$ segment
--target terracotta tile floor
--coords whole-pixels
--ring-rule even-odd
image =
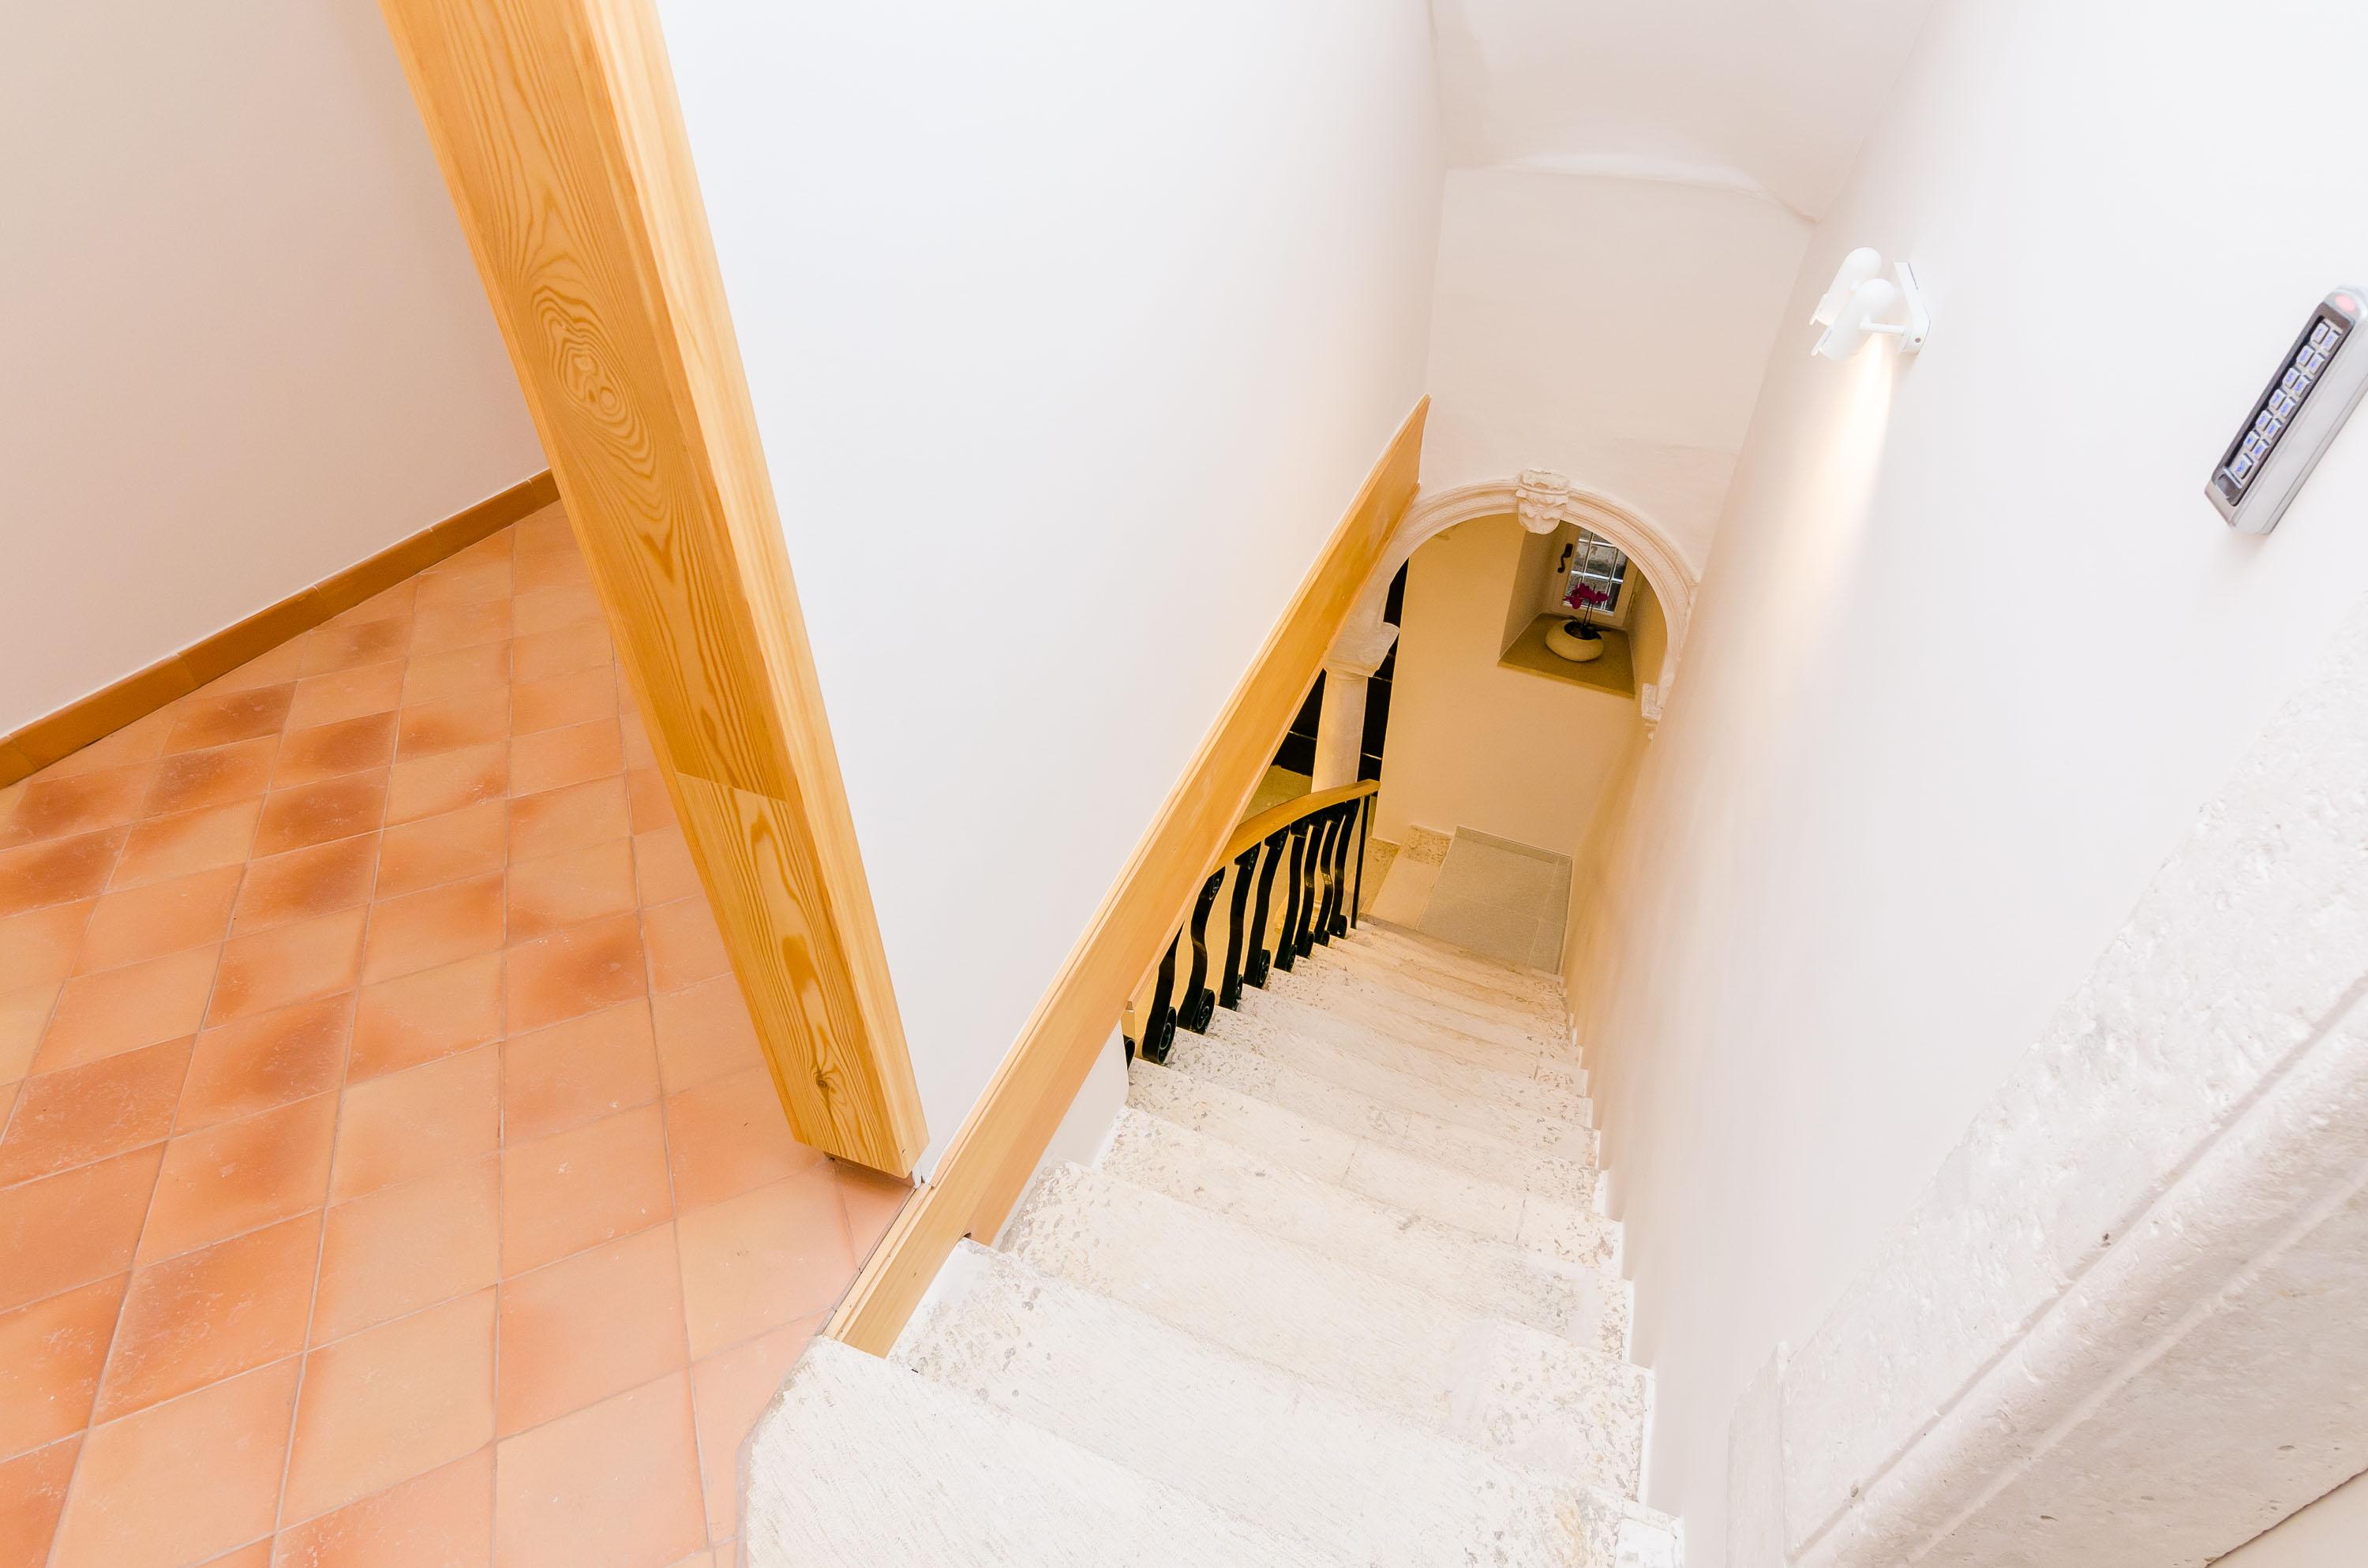
[[[552,507],[0,795],[0,1567],[655,1568],[734,1561],[735,1451],[751,1421],[886,1224],[905,1189],[791,1140],[564,517]]]

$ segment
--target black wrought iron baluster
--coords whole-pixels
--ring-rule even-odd
[[[1378,798],[1374,795],[1365,795],[1356,801],[1357,839],[1355,852],[1356,856],[1351,901],[1349,913],[1349,925],[1353,929],[1361,913],[1361,870],[1366,858],[1366,841],[1372,804]]]
[[[1332,911],[1332,931],[1335,936],[1344,936],[1349,928],[1349,907],[1352,902],[1350,857],[1354,847],[1354,830],[1360,801],[1352,799],[1341,807],[1338,842],[1334,859],[1336,892]]]
[[[1273,960],[1265,939],[1269,922],[1271,887],[1281,861],[1287,829],[1279,829],[1248,853],[1256,855],[1263,850],[1264,857],[1259,877],[1249,937],[1249,954],[1243,976],[1247,984],[1264,987]]]
[[[1319,815],[1302,820],[1307,824],[1308,848],[1304,862],[1300,910],[1294,945],[1295,953],[1304,957],[1314,949],[1315,908],[1318,891],[1320,847],[1326,819]]]
[[[1306,837],[1304,818],[1290,824],[1290,860],[1283,919],[1273,951],[1272,966],[1287,972],[1293,968],[1297,953],[1305,950],[1299,947],[1303,891],[1303,847]]]
[[[1330,808],[1322,814],[1322,852],[1318,865],[1319,891],[1311,932],[1313,941],[1319,945],[1328,945],[1331,937],[1331,924],[1336,903],[1338,881],[1336,871],[1337,848],[1342,815],[1338,808]]]
[[[1209,968],[1205,925],[1224,880],[1223,866],[1202,884],[1194,906],[1190,926],[1192,963],[1178,1015],[1178,1023],[1194,1032],[1205,1033],[1216,1007],[1216,994],[1205,986]]]
[[[1243,923],[1251,880],[1261,846],[1255,843],[1234,861],[1234,886],[1229,910],[1226,959],[1218,997],[1219,1005],[1229,1009],[1239,1008],[1244,977],[1242,963],[1244,938]]]
[[[1171,1005],[1175,976],[1175,953],[1177,938],[1172,937],[1162,952],[1150,1007],[1144,1021],[1144,1037],[1140,1051],[1149,1062],[1164,1063],[1170,1053],[1177,1019],[1176,1008]]]

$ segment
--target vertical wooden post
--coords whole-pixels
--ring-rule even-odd
[[[899,1176],[909,1172],[926,1140],[916,1091],[664,49],[651,0],[381,0],[383,9],[605,608],[794,1132],[809,1144]]]

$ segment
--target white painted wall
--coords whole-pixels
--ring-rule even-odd
[[[662,0],[661,12],[936,1148],[941,1149],[1070,949],[1393,430],[1420,395],[1441,171],[1423,0],[1234,0],[1116,6],[1050,0],[985,8],[933,0],[811,7]]]
[[[0,473],[6,473],[7,567],[0,580],[0,733],[7,732],[159,659],[539,472],[544,461],[377,7],[367,0],[231,0],[195,7],[137,0],[128,6],[14,5],[0,15],[0,207],[9,217],[0,257]]]
[[[2233,535],[2199,494],[2209,467],[2316,299],[2368,270],[2368,208],[2325,195],[2351,186],[2361,112],[2349,97],[2294,91],[2295,71],[2351,13],[2333,0],[2274,0],[2233,27],[2211,6],[2156,7],[2140,28],[2115,0],[1942,0],[1794,286],[1696,609],[1684,680],[1645,759],[1601,910],[1574,961],[1574,994],[1606,998],[1586,1022],[1613,1189],[1638,1292],[1636,1351],[1658,1374],[1650,1501],[1686,1515],[1691,1563],[1719,1562],[1727,1421],[1739,1391],[1776,1342],[1805,1335],[2022,1053],[2368,578],[2368,426],[2350,430],[2272,538]],[[1811,360],[1805,316],[1841,253],[1859,244],[1913,258],[1932,290],[1935,333],[1919,359]],[[2258,126],[2275,120],[2281,157],[2254,156]]]
[[[1736,453],[1740,448],[1809,226],[1768,199],[1739,190],[1657,181],[1501,170],[1455,171],[1447,177],[1429,361],[1434,406],[1425,449],[1425,489],[1503,480],[1525,468],[1548,468],[1652,517],[1698,567],[1707,554]]]

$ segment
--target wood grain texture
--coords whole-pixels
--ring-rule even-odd
[[[955,1244],[967,1235],[992,1237],[1017,1200],[1142,975],[1224,848],[1417,484],[1427,397],[1409,413],[1371,472],[990,1082],[949,1143],[931,1180],[907,1201],[825,1329],[829,1337],[884,1356]]]
[[[0,738],[0,788],[15,782],[148,714],[558,499],[552,475],[545,471],[434,525],[198,642]]]
[[[810,1145],[900,1176],[927,1142],[910,1062],[662,41],[650,0],[383,0],[382,6],[588,564],[796,1135]]]

